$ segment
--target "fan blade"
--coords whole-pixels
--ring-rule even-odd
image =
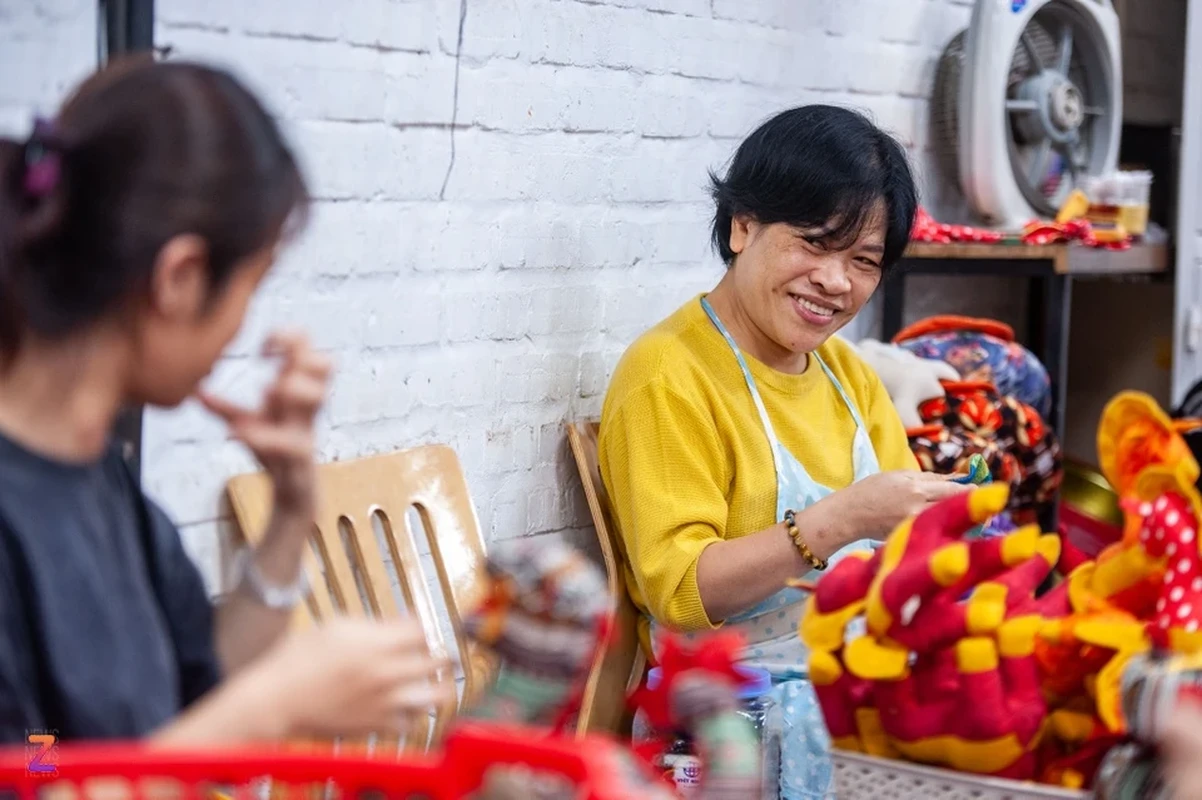
[[[1026,99],[1019,99],[1015,98],[1006,100],[1006,107],[1009,112],[1033,112],[1037,111],[1039,107],[1037,101]]]
[[[1029,58],[1034,69],[1032,71],[1037,72],[1043,69],[1044,65],[1029,31],[1025,29],[1020,37],[1020,41]]]
[[[1073,46],[1073,31],[1071,26],[1066,23],[1062,28],[1059,45],[1058,56],[1057,71],[1063,75],[1067,76],[1070,68]]]
[[[1048,164],[1052,149],[1050,140],[1044,139],[1037,147],[1028,172],[1027,177],[1031,186],[1038,188],[1047,176]]]
[[[1083,109],[1083,114],[1091,116],[1101,116],[1106,112],[1102,107],[1094,106],[1085,106]]]

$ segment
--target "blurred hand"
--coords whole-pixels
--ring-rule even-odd
[[[1179,800],[1195,800],[1202,797],[1202,709],[1195,703],[1181,703],[1175,708],[1162,736],[1160,754],[1165,779],[1173,797]]]
[[[305,335],[297,332],[273,333],[264,346],[263,355],[282,359],[282,366],[276,379],[266,392],[261,409],[254,410],[244,409],[224,399],[202,391],[199,395],[201,402],[212,412],[226,421],[234,437],[246,444],[273,480],[276,510],[286,515],[312,518],[316,512],[316,471],[314,457],[314,420],[324,401],[331,370],[329,359],[312,349]]]
[[[353,736],[374,732],[383,734],[405,729],[415,717],[427,714],[434,708],[455,702],[454,682],[447,675],[439,685],[431,681],[440,670],[450,669],[448,664],[431,658],[421,626],[413,620],[380,621],[357,618],[338,618],[290,635],[254,664],[250,676],[271,697],[262,705],[270,714],[278,709],[288,736],[314,737]]]

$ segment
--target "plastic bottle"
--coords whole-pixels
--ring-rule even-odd
[[[761,752],[763,783],[762,800],[774,800],[779,797],[779,781],[781,742],[783,731],[783,719],[779,707],[770,694],[772,687],[770,673],[762,669],[739,665],[738,670],[746,678],[739,691],[740,713],[751,722],[759,737]],[[678,732],[661,754],[656,759],[655,764],[675,785],[680,796],[687,797],[695,794],[700,784],[703,765],[693,741],[683,732]],[[655,739],[655,734],[644,714],[640,711],[635,715],[632,739],[637,743]],[[654,690],[661,678],[660,668],[653,668],[647,674],[647,687]]]

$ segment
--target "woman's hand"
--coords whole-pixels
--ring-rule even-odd
[[[1182,800],[1202,797],[1202,711],[1196,703],[1179,704],[1168,721],[1161,741],[1160,755],[1164,777],[1173,797]]]
[[[941,500],[974,488],[956,483],[946,476],[910,471],[894,471],[873,475],[834,493],[796,513],[796,525],[811,554],[825,560],[849,543],[868,538],[883,539],[902,521]],[[785,526],[780,522],[753,534],[713,543],[704,549],[698,561],[696,574],[699,595],[709,620],[716,622],[752,607],[780,589],[787,582],[810,571]]]
[[[312,530],[317,512],[317,476],[314,452],[314,422],[325,396],[331,368],[329,359],[313,350],[305,336],[299,333],[277,333],[268,338],[263,354],[281,359],[280,371],[257,410],[248,410],[205,392],[199,397],[208,409],[226,421],[232,433],[252,451],[272,481],[274,503],[271,518],[253,554],[255,568],[269,584],[281,587],[293,586],[300,575],[304,546]],[[235,591],[219,607],[216,628],[218,650],[227,673],[234,673],[269,649],[286,630],[290,617],[289,611],[267,607],[251,592]]]
[[[257,410],[244,409],[221,398],[202,392],[199,398],[209,410],[226,421],[234,437],[243,442],[254,454],[273,481],[276,513],[311,520],[316,511],[314,444],[314,420],[324,400],[331,370],[330,360],[313,350],[303,333],[274,333],[264,345],[264,356],[281,358],[282,366],[276,379],[266,392],[262,407]]]
[[[866,538],[885,539],[899,523],[942,500],[968,491],[976,487],[955,482],[948,476],[924,472],[900,470],[875,474],[836,492],[819,502],[815,507],[828,504],[827,512],[834,528],[840,531],[840,539],[844,544]]]
[[[321,737],[362,735],[373,732],[387,734],[406,729],[414,719],[455,700],[454,683],[447,674],[441,684],[430,681],[441,670],[449,670],[449,665],[431,658],[422,629],[415,621],[402,619],[385,621],[350,618],[338,618],[288,636],[248,669],[247,677],[257,684],[274,708],[263,705],[263,713],[278,714],[286,736]]]
[[[412,723],[439,706],[449,706],[455,702],[454,684],[449,675],[436,685],[430,679],[449,666],[431,658],[420,625],[410,620],[379,621],[360,618],[338,618],[289,635],[150,738],[153,746],[191,748],[207,745],[377,734],[387,735],[412,729]]]

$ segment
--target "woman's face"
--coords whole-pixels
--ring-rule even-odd
[[[275,260],[275,245],[250,256],[237,265],[221,287],[215,290],[210,286],[207,265],[207,247],[193,237],[179,237],[166,246],[160,256],[153,280],[150,299],[138,319],[131,393],[142,402],[165,407],[175,406],[193,394],[240,329],[253,295]]]
[[[827,250],[812,237],[819,231],[804,231],[785,223],[762,224],[748,217],[736,217],[732,223],[730,245],[736,256],[732,277],[740,305],[762,333],[782,348],[793,353],[810,353],[846,324],[860,311],[880,282],[886,230],[882,208],[870,217],[856,241],[842,251]]]

